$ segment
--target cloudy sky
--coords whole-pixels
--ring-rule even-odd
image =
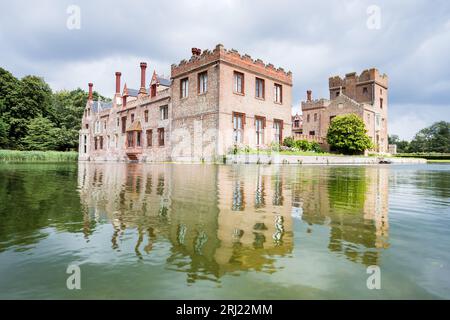
[[[155,68],[159,74],[170,75],[170,65],[190,56],[191,47],[213,49],[217,43],[282,67],[294,73],[293,109],[295,113],[307,89],[312,89],[314,97],[327,97],[328,77],[375,67],[389,76],[389,132],[409,139],[420,129],[438,120],[450,120],[450,2],[446,0],[429,2],[425,0],[357,1],[273,1],[257,0],[121,1],[44,1],[15,1],[1,1],[0,16],[0,66],[10,71],[17,77],[32,74],[42,76],[54,90],[87,87],[87,82],[94,82],[95,89],[104,95],[111,95],[114,91],[114,71],[121,71],[128,87],[139,87],[139,61],[149,62],[149,75]],[[75,26],[70,5],[76,5],[80,10],[80,29]],[[379,14],[371,9],[372,4],[379,8]]]

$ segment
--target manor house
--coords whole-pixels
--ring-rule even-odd
[[[93,101],[93,84],[89,82],[89,96],[82,120],[79,144],[79,160],[103,161],[107,160],[118,161],[137,160],[142,162],[155,161],[213,161],[219,159],[236,145],[258,148],[282,142],[284,137],[291,136],[291,109],[292,73],[265,63],[259,59],[254,60],[248,55],[241,55],[235,50],[228,50],[219,44],[212,51],[193,48],[191,57],[171,66],[170,80],[160,76],[154,71],[148,84],[146,78],[147,63],[140,63],[140,89],[129,88],[126,83],[121,88],[121,72],[115,72],[115,94],[111,102]]]

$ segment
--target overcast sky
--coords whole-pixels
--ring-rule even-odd
[[[154,68],[160,74],[170,75],[170,65],[189,58],[191,48],[212,49],[220,42],[228,49],[235,48],[240,52],[292,71],[294,79],[293,104],[295,113],[307,89],[312,89],[314,98],[327,97],[328,77],[375,67],[389,76],[389,132],[409,140],[418,130],[439,120],[450,120],[450,1],[407,0],[403,1],[309,1],[219,0],[156,1],[26,1],[1,1],[0,16],[0,66],[10,71],[17,77],[32,74],[42,76],[51,86],[53,90],[83,88],[91,81],[101,94],[111,96],[114,91],[114,71],[121,71],[128,87],[139,87],[139,61],[148,61],[148,79]],[[80,29],[69,29],[66,22],[73,27],[73,11],[67,12],[70,5],[77,5],[80,10]],[[379,21],[375,12],[367,9],[374,4],[380,9]]]

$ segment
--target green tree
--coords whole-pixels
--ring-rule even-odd
[[[389,135],[388,138],[388,143],[391,144],[395,144],[397,147],[397,152],[399,153],[403,153],[408,152],[409,148],[409,142],[405,140],[400,140],[399,136],[397,135]]]
[[[347,154],[356,154],[364,152],[365,150],[373,147],[372,142],[365,132],[367,132],[363,120],[355,114],[349,114],[347,115],[340,115],[333,118],[327,132],[327,141],[332,149],[333,150]]]
[[[8,134],[9,130],[9,126],[0,115],[0,148],[7,148],[9,144]]]
[[[22,143],[25,149],[32,150],[56,150],[58,146],[58,138],[60,138],[61,133],[59,128],[55,128],[53,124],[48,118],[39,117],[31,120],[27,127],[27,131],[28,133],[26,137],[22,138]]]
[[[435,123],[429,127],[423,129],[418,132],[413,139],[410,144],[409,149],[410,152],[431,152],[450,153],[450,122],[441,121]]]

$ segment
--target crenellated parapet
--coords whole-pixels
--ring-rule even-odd
[[[342,78],[339,76],[333,76],[329,78],[329,87],[330,89],[342,87],[343,88],[347,87],[349,84],[353,84],[358,85],[370,82],[375,82],[380,85],[386,88],[388,87],[388,76],[385,74],[381,74],[378,69],[374,68],[370,68],[372,69],[367,69],[361,72],[360,76],[355,72],[350,73],[346,74],[344,78]]]
[[[218,44],[214,50],[205,50],[202,52],[197,48],[192,48],[192,57],[188,60],[183,60],[178,64],[172,64],[171,69],[171,77],[175,78],[195,70],[204,66],[218,62],[230,64],[250,71],[256,73],[258,73],[289,85],[292,85],[292,71],[285,71],[282,67],[277,68],[271,63],[266,64],[260,59],[254,59],[248,54],[241,54],[235,49],[226,50],[222,44]]]

